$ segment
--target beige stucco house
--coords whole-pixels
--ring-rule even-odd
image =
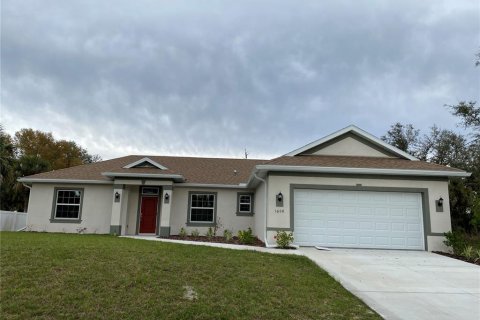
[[[273,245],[276,230],[288,230],[294,233],[295,243],[302,246],[424,250],[438,250],[443,248],[443,233],[451,229],[448,189],[448,177],[467,177],[469,173],[453,168],[423,162],[354,126],[350,126],[273,160],[229,159],[133,155],[95,163],[24,177],[18,180],[31,186],[27,226],[31,231],[62,232],[109,233],[121,235],[149,234],[163,236],[176,235],[182,227],[204,233],[217,222],[222,230],[229,229],[235,232],[251,227],[256,235],[268,244]]]

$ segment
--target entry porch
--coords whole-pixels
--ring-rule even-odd
[[[116,180],[112,192],[112,207],[110,227],[110,234],[121,235],[147,235],[170,236],[170,229],[171,202],[173,195],[172,181],[125,180],[121,181]]]

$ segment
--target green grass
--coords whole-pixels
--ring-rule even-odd
[[[380,319],[378,315],[305,257],[289,255],[277,255],[254,252],[146,241],[108,236],[0,232],[1,301],[0,318],[5,319],[85,319],[329,319]],[[184,297],[184,286],[191,286],[197,293],[199,299],[189,300]]]

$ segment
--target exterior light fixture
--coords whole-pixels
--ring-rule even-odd
[[[170,195],[167,193],[165,193],[164,198],[164,203],[169,203]]]
[[[438,200],[438,206],[441,207],[443,206],[443,202],[444,200],[441,196]]]
[[[278,202],[282,202],[283,200],[283,195],[281,192],[277,194],[277,200]]]
[[[119,202],[120,200],[120,194],[117,190],[117,192],[115,192],[114,197],[114,202]]]

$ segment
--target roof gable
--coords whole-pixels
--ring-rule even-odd
[[[165,170],[169,169],[156,162],[147,157],[143,157],[145,158],[140,159],[125,166],[123,168],[129,169],[130,168],[155,168],[163,170]]]
[[[350,156],[362,156],[394,158],[400,158],[417,161],[418,159],[399,149],[386,143],[380,139],[355,126],[352,125],[347,127],[286,154],[285,156],[314,155]]]

